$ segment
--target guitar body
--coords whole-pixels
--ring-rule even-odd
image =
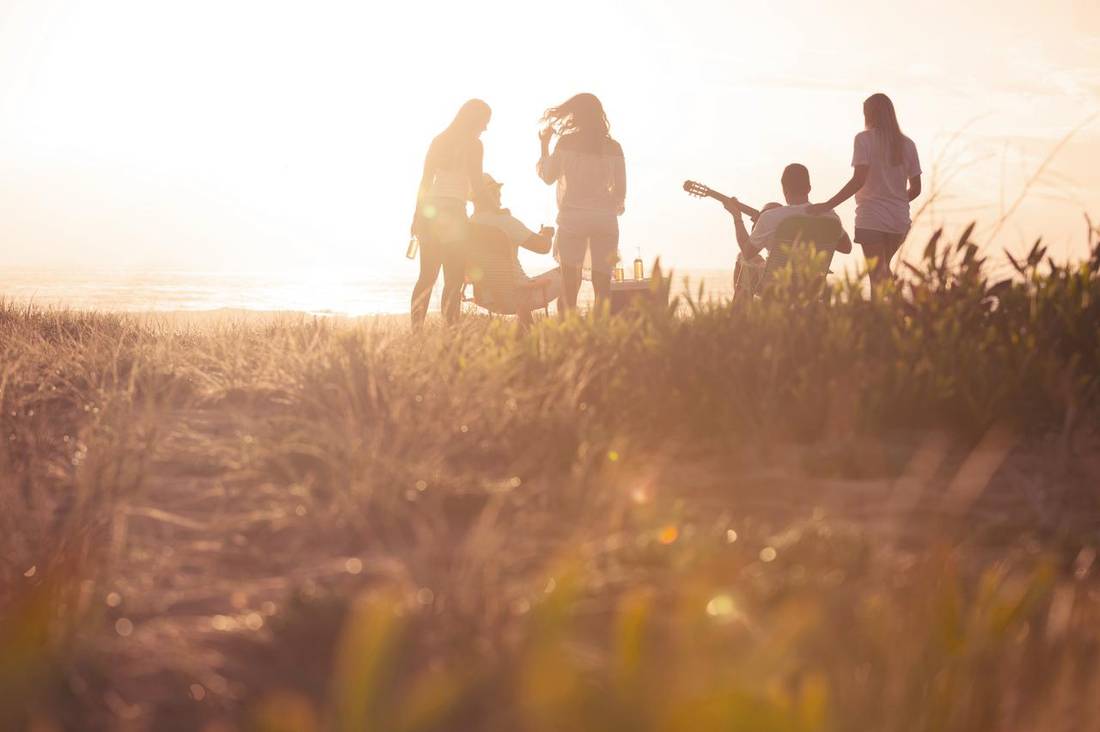
[[[746,258],[739,252],[735,264],[733,282],[733,298],[735,304],[751,301],[759,288],[766,271],[766,259],[758,253],[750,258]]]

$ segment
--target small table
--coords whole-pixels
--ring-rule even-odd
[[[660,302],[662,292],[667,305],[668,290],[660,286],[655,287],[651,278],[640,280],[626,280],[622,282],[611,281],[610,309],[611,313],[618,313],[628,308],[631,303],[638,299],[648,300],[654,302]]]

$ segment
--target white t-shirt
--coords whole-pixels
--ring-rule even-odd
[[[775,236],[781,224],[788,219],[797,216],[804,215],[809,204],[797,204],[773,208],[763,212],[758,218],[757,222],[750,235],[750,244],[758,251],[770,248],[774,243]],[[839,217],[831,210],[821,216],[830,217],[839,221]]]
[[[867,179],[863,187],[855,194],[856,208],[855,227],[890,233],[905,234],[910,227],[909,204],[907,189],[907,179],[921,175],[921,171],[916,146],[907,136],[903,139],[901,164],[895,164],[892,160],[888,140],[878,129],[863,130],[855,136],[852,166],[865,165],[869,166]]]
[[[520,264],[518,256],[518,247],[536,234],[511,214],[508,209],[501,209],[495,212],[476,212],[470,219],[471,223],[495,227],[501,230],[507,237],[513,248],[514,269],[516,277],[521,281],[528,279],[527,275]]]

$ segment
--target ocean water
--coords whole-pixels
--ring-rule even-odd
[[[406,313],[416,273],[411,266],[408,272],[380,274],[335,271],[300,273],[279,272],[223,273],[188,271],[156,271],[0,269],[0,299],[21,305],[88,310],[139,312],[188,312],[226,310],[291,311],[319,314],[361,315]],[[706,297],[728,298],[732,293],[732,272],[720,270],[691,270],[675,273],[674,293],[683,293],[685,274],[692,294],[696,295],[701,282]],[[580,300],[588,303],[592,296],[590,283],[583,283]],[[433,293],[432,309],[437,310],[442,281],[441,277]]]

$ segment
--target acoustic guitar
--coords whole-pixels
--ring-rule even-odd
[[[711,198],[720,202],[725,206],[732,202],[732,198],[716,191],[700,183],[690,180],[683,182],[683,188],[689,195],[699,198]],[[760,215],[760,211],[744,204],[738,201],[737,207],[741,212],[749,217],[751,221],[755,222]]]

